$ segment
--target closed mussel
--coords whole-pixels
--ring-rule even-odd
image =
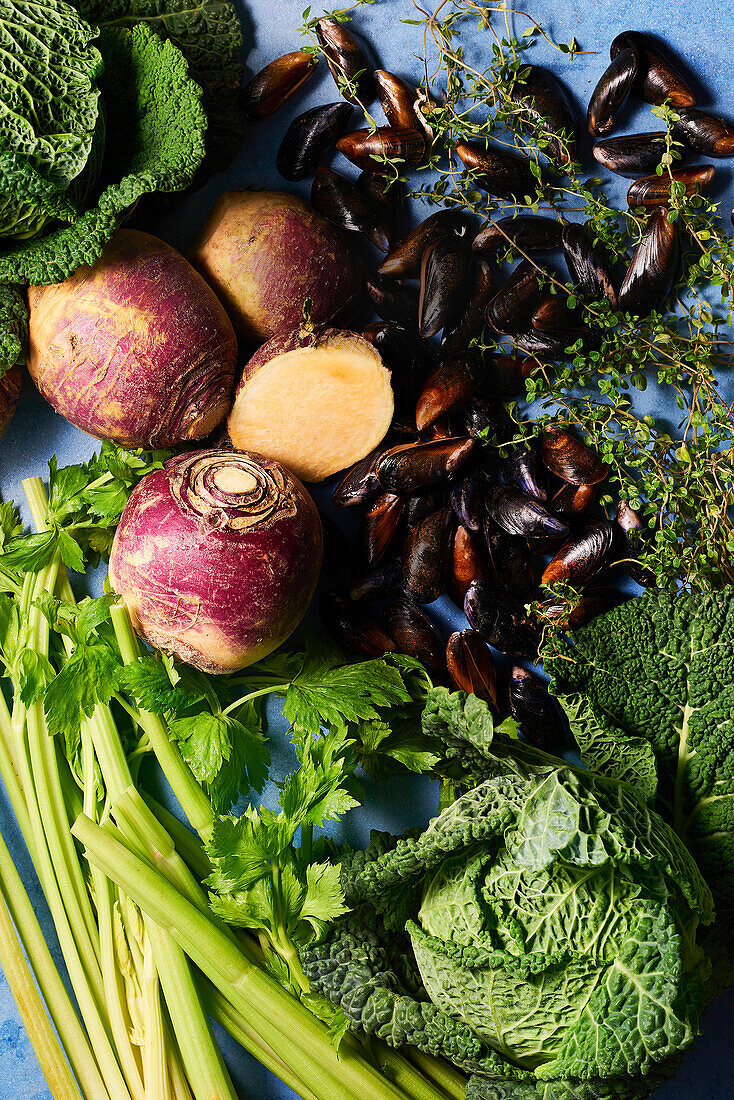
[[[600,141],[593,146],[592,153],[596,160],[609,170],[628,178],[633,178],[653,172],[660,163],[666,148],[666,131],[656,131],[647,133],[625,135]]]
[[[481,384],[484,373],[482,362],[478,356],[465,355],[443,359],[428,377],[419,397],[416,407],[416,427],[421,431],[443,417],[447,416],[464,405]]]
[[[513,485],[500,485],[488,490],[486,500],[487,515],[506,533],[526,537],[541,535],[565,535],[568,531],[567,525],[545,507],[543,503],[529,496]]]
[[[429,515],[443,508],[447,503],[447,489],[440,485],[434,485],[433,487],[412,493],[405,497],[405,519],[408,527],[413,527],[419,524]]]
[[[522,71],[525,75],[513,84],[511,95],[514,102],[522,107],[522,112],[534,125],[537,130],[548,139],[548,144],[541,150],[561,169],[577,159],[576,136],[576,123],[572,106],[564,89],[557,79],[549,72],[536,66],[524,66]]]
[[[474,238],[471,246],[474,251],[494,253],[508,247],[514,247],[526,253],[533,253],[551,251],[559,247],[561,242],[562,223],[557,219],[536,215],[526,215],[520,214],[514,217],[508,217],[486,223]]]
[[[333,492],[332,502],[339,507],[351,507],[367,503],[380,494],[381,488],[376,475],[375,466],[378,456],[386,449],[383,443],[346,471]]]
[[[471,584],[477,580],[485,580],[489,578],[489,569],[481,548],[480,537],[462,525],[458,525],[453,535],[451,550],[449,573],[449,590],[454,602],[461,606],[466,592]]]
[[[620,309],[631,314],[643,317],[662,306],[670,291],[678,264],[679,245],[676,225],[668,219],[666,207],[660,207],[651,212],[646,233],[634,251],[620,289],[618,303]]]
[[[545,684],[533,673],[519,666],[514,666],[511,673],[509,688],[510,710],[527,740],[537,747],[545,749],[551,748],[565,740],[566,732],[557,704],[549,694]]]
[[[408,425],[414,425],[416,402],[427,376],[433,367],[435,360],[431,345],[420,337],[415,329],[408,328],[392,321],[371,323],[361,333],[378,351],[385,365],[391,371],[391,382],[395,398],[396,416]]]
[[[613,127],[615,120],[638,76],[639,64],[637,52],[630,46],[618,52],[602,75],[592,94],[587,111],[587,124],[589,133],[595,136],[609,132]]]
[[[553,512],[565,519],[582,515],[596,501],[597,495],[596,485],[575,485],[568,483],[564,483],[551,498],[550,505]]]
[[[418,129],[419,121],[413,106],[416,99],[416,88],[411,88],[399,77],[385,70],[374,70],[373,77],[378,99],[389,126],[397,128],[410,129]]]
[[[340,644],[352,651],[368,657],[377,657],[387,652],[398,652],[401,647],[368,612],[344,599],[336,593],[327,593],[322,599],[320,605],[321,617],[327,629]]]
[[[455,484],[451,493],[451,505],[460,524],[475,533],[481,531],[484,513],[484,492],[486,485],[484,477],[478,471],[474,470],[464,474]]]
[[[551,337],[565,348],[582,338],[587,345],[594,343],[594,336],[583,321],[578,307],[569,308],[567,294],[546,294],[541,298],[533,313],[531,320],[535,332]]]
[[[530,376],[535,365],[531,359],[515,357],[500,354],[484,355],[485,379],[485,388],[488,392],[496,394],[500,401],[526,393],[525,381]]]
[[[422,160],[425,153],[425,139],[418,130],[400,128],[382,127],[374,130],[361,129],[344,135],[336,141],[336,148],[349,160],[361,169],[377,172],[383,167],[387,170],[389,162],[398,162],[406,167],[417,166]]]
[[[675,108],[692,106],[695,101],[694,94],[671,59],[662,52],[647,35],[634,31],[625,31],[616,36],[610,47],[610,56],[613,60],[624,50],[631,49],[637,54],[639,65],[635,91],[644,101],[660,106],[668,99]]]
[[[641,564],[639,560],[640,553],[649,535],[649,530],[645,525],[641,516],[626,500],[620,500],[616,509],[615,522],[618,529],[621,546],[618,556],[624,569],[634,581],[644,588],[654,587],[657,582],[653,571]]]
[[[682,141],[697,153],[711,157],[726,157],[734,155],[734,125],[725,119],[711,115],[694,107],[682,108],[678,113],[679,117],[674,126],[674,138]]]
[[[329,18],[322,18],[317,21],[316,31],[330,70],[342,97],[352,103],[364,102],[373,99],[374,87],[371,69],[364,50],[355,36],[341,23]]]
[[[607,563],[614,539],[614,527],[607,519],[602,519],[586,526],[580,534],[571,538],[564,543],[545,568],[541,578],[541,584],[551,585],[561,581],[580,587],[588,583]]]
[[[484,700],[496,711],[498,703],[496,673],[492,655],[485,641],[476,630],[466,629],[452,634],[447,642],[446,657],[449,675],[455,687]]]
[[[485,526],[485,539],[491,571],[498,587],[504,590],[520,605],[524,605],[532,600],[536,593],[536,579],[531,565],[527,539],[509,535],[501,529],[488,517]],[[556,537],[563,539],[563,533]]]
[[[391,635],[396,641],[400,651],[417,658],[426,666],[433,679],[442,683],[446,677],[445,646],[438,632],[424,613],[410,600],[404,597],[398,597],[387,605],[384,612],[385,623]]]
[[[418,318],[418,291],[414,286],[404,280],[384,278],[377,273],[365,280],[366,290],[378,315],[385,320],[394,322],[410,328],[417,328]]]
[[[503,404],[497,398],[478,391],[466,403],[457,415],[460,419],[462,430],[473,439],[480,438],[493,438],[499,443],[507,442],[514,434],[515,426]]]
[[[403,546],[403,584],[406,595],[414,602],[420,604],[431,603],[441,595],[445,587],[450,561],[450,543],[453,526],[453,514],[449,508],[443,508],[430,514],[409,530]]]
[[[431,337],[458,318],[465,302],[470,272],[470,249],[467,239],[452,234],[439,238],[425,251],[421,264],[420,286],[418,312],[419,316],[419,330],[424,337]]]
[[[389,252],[397,239],[397,230],[398,212],[401,202],[401,184],[390,177],[380,173],[366,170],[361,172],[357,180],[358,187],[380,210],[382,215],[379,224],[380,236],[378,241],[373,237],[369,238],[384,252]]]
[[[451,355],[466,351],[473,340],[481,334],[485,325],[486,308],[494,293],[494,287],[490,264],[485,260],[481,258],[474,261],[470,278],[470,288],[464,309],[455,322],[444,327],[441,343],[442,353]]]
[[[624,596],[615,588],[605,586],[585,590],[582,594],[567,598],[559,594],[540,602],[536,607],[536,615],[538,620],[560,625],[564,630],[572,630],[584,625],[597,616],[610,610],[624,600]]]
[[[371,504],[364,516],[357,536],[356,545],[361,558],[367,566],[374,566],[382,559],[393,541],[397,532],[404,506],[404,497],[391,493],[383,493]]]
[[[536,438],[531,438],[527,443],[513,447],[501,461],[500,466],[503,480],[519,489],[527,495],[544,503],[547,499],[547,491],[541,466],[539,442]]]
[[[390,556],[382,561],[376,566],[359,573],[351,579],[349,587],[350,600],[357,601],[365,599],[374,600],[381,600],[390,598],[402,591],[402,564],[400,559],[394,556]]]
[[[461,437],[425,442],[404,444],[391,448],[380,457],[377,464],[377,478],[387,492],[410,493],[432,484],[445,481],[455,474],[473,453],[476,445],[473,439]]]
[[[571,279],[578,287],[584,299],[595,301],[607,298],[613,310],[617,308],[617,294],[614,284],[611,265],[601,247],[594,244],[586,229],[580,223],[570,223],[563,227],[562,242],[564,257]]]
[[[661,176],[653,174],[634,181],[628,189],[627,200],[629,207],[634,209],[639,206],[656,207],[669,204],[672,182],[682,183],[687,197],[704,190],[712,183],[715,173],[714,167],[709,165],[698,165],[674,170]]]
[[[477,581],[471,585],[465,596],[464,611],[471,627],[479,632],[488,644],[511,657],[527,658],[535,655],[539,642],[539,634],[535,625],[528,617],[521,606],[500,590],[490,581]]]
[[[595,485],[606,478],[607,468],[592,450],[568,431],[557,429],[551,429],[544,434],[541,441],[541,451],[544,464],[549,471],[562,480],[574,485]]]
[[[248,116],[254,119],[262,119],[270,116],[292,95],[297,91],[312,74],[316,66],[316,61],[313,55],[304,51],[295,51],[284,55],[276,59],[255,75],[243,89],[241,95],[241,105]]]
[[[518,200],[534,196],[539,182],[530,168],[531,161],[527,158],[507,152],[497,146],[485,147],[469,142],[459,142],[456,146],[456,152],[471,174],[471,180],[475,185],[493,196]]]
[[[299,115],[289,126],[282,140],[276,159],[276,165],[282,177],[290,181],[298,181],[314,174],[321,158],[334,144],[345,128],[353,112],[352,105],[342,102],[317,106]]]
[[[451,210],[439,210],[425,219],[403,238],[389,253],[378,269],[382,276],[417,277],[420,273],[422,258],[427,249],[440,239],[448,235],[463,237],[468,233],[469,222],[465,215]]]
[[[350,179],[328,168],[322,166],[317,169],[311,189],[311,202],[314,208],[330,221],[344,229],[362,233],[377,247],[384,251],[389,247],[389,237],[384,209],[355,183]]]
[[[547,332],[543,332],[537,329],[530,329],[529,331],[518,333],[513,336],[513,341],[516,347],[540,360],[545,359],[558,360],[567,356],[568,340]]]
[[[533,312],[542,295],[538,268],[528,260],[523,260],[513,271],[503,286],[491,300],[487,308],[487,319],[498,332],[510,335],[529,329]]]

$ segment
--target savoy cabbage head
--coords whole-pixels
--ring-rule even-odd
[[[324,942],[303,952],[304,967],[313,989],[339,1004],[357,1032],[375,1034],[398,1047],[405,1042],[447,1057],[472,1074],[472,1095],[477,1097],[548,1098],[645,1096],[696,1033],[709,965],[696,941],[698,925],[713,920],[712,897],[689,853],[670,827],[626,784],[592,777],[566,765],[522,761],[506,752],[494,757],[484,744],[487,778],[444,810],[421,835],[398,839],[377,836],[367,851],[344,858],[344,892],[354,910]],[[443,716],[465,708],[466,695],[436,689]],[[434,723],[437,708],[429,706],[429,722]]]

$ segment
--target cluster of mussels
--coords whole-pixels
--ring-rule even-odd
[[[651,208],[648,225],[620,283],[607,256],[582,225],[527,213],[488,222],[474,235],[470,216],[457,209],[438,210],[397,241],[399,188],[388,184],[390,161],[403,168],[420,164],[433,140],[430,97],[389,72],[372,68],[357,38],[338,22],[321,18],[315,30],[344,100],[311,109],[291,122],[277,154],[277,168],[288,181],[313,177],[311,204],[337,226],[363,234],[387,256],[365,286],[380,320],[363,330],[392,372],[397,412],[384,443],[345,474],[332,495],[337,508],[366,507],[354,544],[326,516],[327,572],[334,588],[322,599],[322,619],[342,644],[366,656],[399,651],[421,658],[437,682],[452,682],[502,710],[490,646],[514,660],[535,658],[544,625],[556,623],[571,630],[622,598],[613,587],[598,585],[600,572],[618,563],[643,587],[655,582],[638,558],[646,535],[639,515],[622,499],[612,521],[597,501],[607,468],[590,448],[566,431],[554,430],[518,446],[509,444],[519,434],[503,403],[523,393],[537,356],[562,359],[570,344],[591,348],[599,338],[587,325],[582,311],[548,289],[552,274],[534,259],[538,254],[561,250],[579,302],[608,302],[610,309],[644,317],[667,298],[678,260],[677,229],[667,216],[672,174],[690,193],[711,183],[713,168],[703,165],[637,178],[627,194],[630,206]],[[611,45],[611,63],[592,94],[587,128],[594,137],[608,133],[630,92],[655,105],[670,101],[679,115],[675,137],[707,157],[734,153],[734,128],[694,107],[693,95],[673,64],[640,32],[624,32]],[[511,97],[548,142],[544,151],[560,170],[577,156],[575,118],[561,85],[548,73],[531,65]],[[455,147],[474,185],[499,198],[522,202],[536,190],[529,159],[502,149],[461,142]],[[509,707],[530,740],[547,747],[564,737],[560,717],[540,678],[515,664],[509,680]],[[301,85],[313,68],[314,57],[304,52],[280,58],[255,78],[248,90],[251,114],[264,117]],[[663,132],[604,139],[594,144],[594,156],[606,167],[629,178],[655,171],[666,149]],[[471,627],[443,640],[422,608],[446,592],[464,611]],[[346,133],[355,104],[377,98],[389,125]],[[499,290],[494,287],[490,257],[509,245],[525,256]],[[483,353],[475,346],[487,324],[514,345],[513,355]],[[319,163],[334,147],[363,171],[355,181]]]

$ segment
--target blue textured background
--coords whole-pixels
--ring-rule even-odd
[[[680,55],[703,105],[716,103],[721,112],[734,117],[734,87],[730,54],[734,25],[734,9],[727,3],[716,4],[706,0],[651,0],[643,7],[620,0],[571,0],[558,4],[539,1],[531,11],[557,41],[567,41],[573,34],[585,51],[596,51],[572,61],[547,47],[533,47],[532,60],[553,67],[575,96],[582,115],[590,92],[607,63],[609,41],[621,30],[631,28],[649,31],[667,41]],[[227,173],[215,178],[155,228],[162,237],[184,250],[192,245],[216,196],[230,186],[284,188],[274,165],[274,154],[290,119],[308,107],[336,99],[334,86],[323,64],[302,95],[267,122],[253,127],[240,157]],[[0,488],[5,499],[19,498],[21,477],[44,472],[47,459],[56,451],[60,465],[79,460],[92,452],[96,443],[54,414],[27,383],[19,411],[0,447]],[[729,1100],[734,1094],[734,993],[732,989],[704,1014],[703,1034],[675,1080],[655,1093],[662,1100]],[[435,789],[415,779],[398,779],[368,788],[369,810],[355,813],[344,829],[352,843],[365,843],[370,826],[399,831],[411,825],[424,825],[435,810]],[[421,73],[415,55],[422,48],[418,29],[399,22],[416,14],[411,0],[380,0],[357,14],[356,24],[374,45],[380,65],[415,81]],[[5,1100],[47,1100],[49,1095],[5,982],[0,973],[0,1096]],[[246,67],[253,73],[277,55],[300,47],[299,29],[304,0],[252,0],[247,11],[242,6],[247,42]],[[225,1040],[228,1061],[244,1096],[270,1100],[293,1095],[241,1050]],[[0,828],[16,860],[50,942],[54,943],[53,929],[3,791],[0,797]],[[271,723],[275,775],[285,773],[292,759],[275,714]],[[732,171],[725,160],[717,163],[717,192],[727,213],[732,203]],[[619,132],[658,128],[646,107],[628,115]],[[466,32],[466,40],[477,59],[489,48],[489,37]],[[443,604],[435,610],[446,628],[461,617]],[[626,183],[617,179],[608,190],[621,204]],[[308,194],[309,181],[302,185],[285,185]],[[271,786],[264,798],[271,803],[275,792]],[[336,168],[350,172],[344,160]],[[656,401],[649,390],[644,400]],[[527,24],[517,19],[518,31]]]

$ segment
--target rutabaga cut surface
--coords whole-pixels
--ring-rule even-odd
[[[327,334],[278,353],[267,359],[267,344],[247,366],[229,421],[229,432],[233,445],[239,449],[253,450],[281,463],[305,481],[318,482],[346,468],[369,453],[384,438],[392,419],[394,404],[389,372],[370,343],[356,334],[333,330]]]

